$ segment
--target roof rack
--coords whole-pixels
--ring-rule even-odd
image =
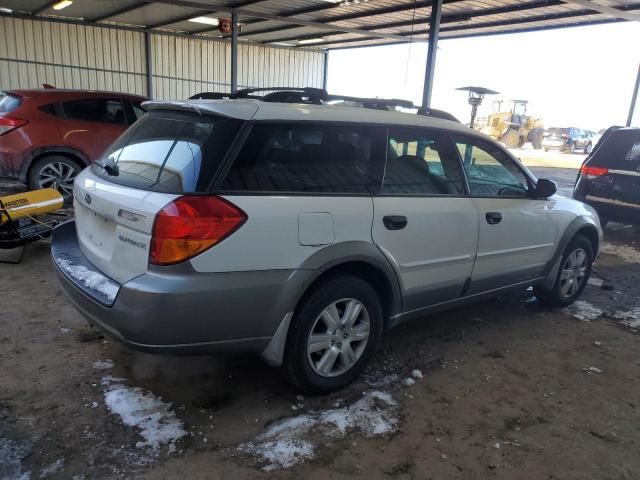
[[[443,119],[460,123],[456,117],[445,111],[436,109],[415,106],[411,101],[400,99],[391,99],[369,98],[330,94],[324,89],[309,87],[264,87],[260,88],[250,88],[239,90],[235,93],[204,92],[193,95],[188,99],[232,99],[249,98],[267,102],[314,104],[318,105],[335,104],[341,102],[350,106],[358,106],[365,108],[380,110],[389,110],[397,107],[417,110],[418,115]],[[261,92],[269,92],[263,95],[254,95]]]

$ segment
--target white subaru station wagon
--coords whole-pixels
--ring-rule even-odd
[[[585,204],[556,195],[554,182],[537,179],[498,143],[450,119],[369,108],[235,99],[145,103],[148,113],[128,129],[99,160],[76,177],[74,188],[75,219],[55,229],[52,256],[63,290],[86,319],[134,350],[163,353],[247,352],[260,354],[270,365],[281,367],[294,386],[308,393],[326,393],[342,388],[355,379],[370,362],[386,330],[409,319],[423,318],[429,313],[496,296],[508,290],[533,286],[540,300],[552,306],[570,305],[583,292],[603,236],[596,212]]]

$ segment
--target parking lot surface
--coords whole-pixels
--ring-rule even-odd
[[[377,357],[360,381],[343,391],[324,397],[304,398],[285,384],[278,372],[254,357],[167,357],[133,353],[89,326],[63,296],[56,283],[46,242],[31,245],[22,265],[0,265],[0,478],[88,479],[93,478],[203,479],[242,478],[418,478],[481,479],[490,478],[623,479],[640,478],[640,459],[637,454],[640,429],[640,285],[640,228],[613,224],[605,230],[605,248],[594,267],[593,284],[588,285],[581,300],[569,309],[552,311],[540,306],[531,291],[414,321],[389,332]]]

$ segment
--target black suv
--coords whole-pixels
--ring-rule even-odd
[[[640,224],[640,128],[633,128],[611,127],[605,132],[592,153],[587,158],[581,168],[574,190],[573,197],[590,205],[599,213],[602,225],[606,224],[610,220],[626,223]]]

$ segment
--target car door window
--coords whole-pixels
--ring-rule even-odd
[[[477,139],[456,139],[456,145],[462,159],[469,186],[470,194],[476,197],[527,197],[529,189],[529,184],[525,175],[512,159],[497,147]]]
[[[433,131],[396,128],[388,131],[387,158],[382,190],[382,194],[415,195],[464,195],[464,188],[463,177],[458,157],[448,135]]]
[[[122,103],[119,99],[99,99],[86,99],[63,102],[62,107],[65,117],[71,119],[85,121],[108,123],[121,125],[126,123],[126,117],[124,107]]]
[[[380,193],[384,163],[384,129],[346,124],[337,125],[333,124],[282,123],[257,123],[252,129],[228,174],[220,186],[220,190],[228,191],[295,192],[344,194],[365,194]]]

